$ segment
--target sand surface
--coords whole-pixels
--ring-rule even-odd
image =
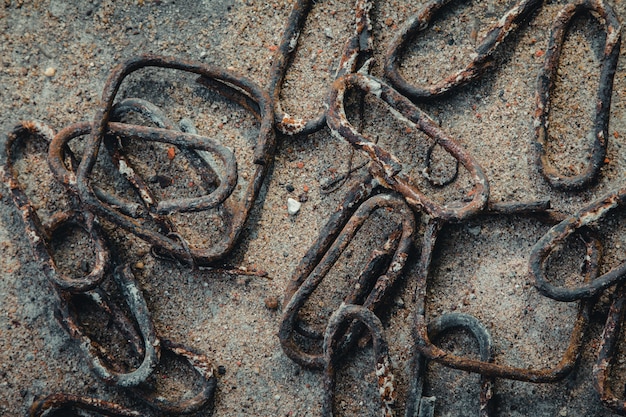
[[[158,334],[207,354],[216,368],[221,367],[214,403],[197,415],[234,416],[320,416],[323,395],[322,372],[304,369],[285,356],[277,338],[285,290],[297,266],[332,214],[364,172],[367,159],[324,129],[312,135],[276,136],[276,148],[260,192],[235,249],[223,260],[228,266],[266,274],[238,274],[194,268],[154,257],[146,243],[103,219],[115,265],[130,264],[144,294]],[[6,134],[21,120],[37,120],[58,131],[75,122],[92,120],[110,69],[131,57],[148,52],[212,64],[244,75],[265,89],[269,86],[270,66],[294,1],[208,0],[199,1],[149,0],[122,2],[92,0],[79,2],[4,0],[0,12],[0,145],[4,146]],[[550,200],[552,208],[569,215],[608,192],[622,187],[626,164],[626,63],[621,58],[614,81],[606,161],[597,184],[577,192],[556,190],[539,174],[531,153],[536,77],[543,63],[552,22],[566,1],[548,1],[511,35],[494,54],[495,65],[479,79],[445,97],[419,104],[434,120],[481,164],[491,186],[490,202]],[[427,317],[431,319],[452,311],[472,314],[481,320],[493,336],[495,362],[533,369],[554,368],[565,352],[579,304],[557,302],[538,294],[528,270],[530,249],[551,226],[528,216],[480,216],[444,228],[436,248],[427,291]],[[57,300],[33,252],[7,186],[0,187],[0,416],[24,415],[33,400],[59,391],[116,401],[151,415],[152,411],[123,389],[108,386],[94,376],[79,348],[54,318]],[[548,155],[562,172],[577,172],[585,163],[605,35],[597,22],[585,14],[575,19],[565,44],[553,97]],[[198,85],[193,77],[168,70],[142,70],[123,82],[118,97],[141,97],[159,106],[176,125],[182,118],[191,121],[200,134],[217,139],[236,151],[240,188],[249,185],[254,174],[252,149],[259,127],[251,113]],[[558,383],[540,384],[497,379],[494,387],[495,416],[610,416],[593,388],[592,370],[614,287],[608,289],[595,304],[583,341],[581,357],[574,370]],[[283,85],[283,108],[291,114],[309,118],[322,109],[345,39],[351,32],[351,1],[318,1],[299,39],[298,52]],[[512,6],[505,0],[462,2],[440,16],[409,48],[402,67],[408,81],[422,85],[462,67],[487,29]],[[398,221],[398,216],[380,209],[367,220],[303,309],[302,316],[320,331],[372,251],[381,248]],[[446,188],[431,187],[421,174],[428,142],[423,134],[408,131],[379,100],[367,96],[362,114],[362,131],[396,155],[423,190],[439,202],[457,199],[472,187],[465,170]],[[398,387],[397,414],[404,415],[412,344],[415,280],[424,216],[417,214],[417,229],[406,269],[380,310]],[[336,408],[340,416],[379,416],[371,344],[366,344],[347,356],[338,374]],[[478,416],[479,376],[433,364],[428,366],[426,394],[437,397],[436,416]],[[188,179],[180,154],[171,159],[166,145],[135,144],[131,147],[135,161],[161,198],[193,194],[195,177]],[[31,146],[19,154],[19,177],[42,220],[72,204],[49,171],[43,149]],[[372,11],[373,75],[382,77],[384,54],[397,29],[426,2],[392,0],[376,2]],[[594,224],[604,243],[602,273],[626,261],[623,213],[618,212]],[[176,216],[180,231],[196,245],[210,247],[220,227],[216,222],[217,211]],[[93,254],[88,242],[61,238],[53,242],[60,269],[74,275]],[[565,283],[578,283],[583,256],[581,242],[571,239],[550,264]],[[169,374],[160,369],[157,382],[168,396],[185,393],[187,379],[175,365]],[[476,343],[466,333],[443,338],[438,344],[459,354],[476,355]],[[623,395],[626,347],[620,349],[611,383],[617,395]],[[433,155],[435,174],[450,175],[455,163],[437,148]],[[116,180],[104,162],[96,168],[93,178],[112,188]],[[111,355],[124,360],[123,344],[112,337]],[[297,215],[287,214],[288,197],[302,203]],[[619,17],[626,17],[626,1],[612,1]],[[347,181],[328,187],[352,169]]]

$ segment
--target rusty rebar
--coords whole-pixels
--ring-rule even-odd
[[[91,397],[62,393],[48,395],[48,396],[42,399],[36,399],[30,407],[28,417],[46,417],[59,416],[68,417],[67,411],[72,410],[77,411],[81,410],[103,416],[116,417],[146,417],[143,413],[128,408],[119,404]]]
[[[283,110],[282,106],[281,93],[285,76],[292,62],[294,53],[298,50],[298,39],[304,27],[307,18],[315,2],[311,0],[297,0],[294,4],[280,43],[274,56],[270,76],[270,85],[269,89],[274,103],[274,118],[276,128],[285,135],[310,134],[321,129],[325,126],[326,115],[324,110],[314,118],[307,120],[292,116]],[[334,78],[339,77],[347,73],[355,72],[360,64],[371,55],[371,25],[369,13],[372,5],[370,0],[357,0],[354,7],[355,15],[355,22],[354,31],[347,40]]]
[[[525,20],[542,4],[542,0],[523,0],[517,3],[489,28],[474,52],[467,57],[469,63],[462,69],[447,76],[439,82],[429,86],[413,86],[401,73],[400,68],[403,57],[410,44],[418,34],[426,29],[438,12],[449,4],[452,0],[435,0],[428,3],[417,13],[409,18],[398,31],[391,42],[385,55],[384,68],[385,76],[396,89],[406,96],[416,101],[440,96],[469,83],[480,76],[488,69],[494,65],[493,56],[499,47],[511,33],[518,29],[521,23]]]
[[[116,359],[105,354],[106,349],[84,331],[75,302],[76,295],[62,292],[59,296],[61,302],[56,312],[57,318],[71,337],[77,341],[93,372],[106,383],[123,387],[130,387],[139,385],[149,377],[159,363],[161,347],[147,306],[141,290],[129,266],[125,265],[117,268],[113,274],[117,286],[132,316],[127,318],[116,305],[111,305],[108,294],[100,288],[82,294],[90,299],[102,311],[109,316],[109,320],[124,334],[127,341],[135,351],[142,354],[141,364],[135,369],[129,370],[116,363]],[[139,332],[135,331],[135,325]]]
[[[579,356],[590,313],[591,303],[587,300],[580,301],[578,311],[568,343],[561,359],[557,362],[545,368],[521,368],[485,361],[472,359],[455,355],[436,346],[429,338],[426,316],[426,292],[429,272],[432,256],[439,233],[444,224],[440,219],[429,219],[426,224],[417,274],[417,285],[415,295],[416,306],[414,335],[416,348],[428,359],[456,369],[479,373],[486,376],[533,382],[552,382],[560,380],[572,370]],[[591,282],[598,276],[599,268],[593,259],[585,259],[585,282]],[[598,243],[594,240],[586,241],[587,249]],[[542,212],[538,210],[539,218],[551,220],[551,216],[541,216]],[[528,215],[528,210],[521,204],[522,213]],[[506,215],[512,214],[509,208]]]
[[[51,147],[50,158],[63,182],[76,187],[82,201],[99,215],[141,238],[165,252],[185,262],[201,265],[208,265],[224,257],[235,245],[260,189],[274,150],[274,137],[271,101],[268,95],[253,82],[236,74],[212,66],[157,56],[141,56],[130,59],[113,70],[105,86],[101,105],[92,124],[83,123],[69,126],[57,134]],[[260,121],[260,130],[254,150],[254,166],[252,178],[242,192],[232,193],[237,181],[236,163],[232,152],[223,145],[195,134],[155,127],[139,126],[111,121],[114,101],[119,87],[126,76],[144,67],[168,68],[199,75],[200,83],[250,110]],[[145,210],[139,210],[136,204],[106,192],[91,181],[91,172],[98,157],[102,141],[108,135],[139,140],[164,142],[184,148],[208,151],[224,162],[226,175],[215,190],[200,198],[178,199],[155,202]],[[196,248],[174,231],[157,232],[148,228],[141,219],[153,207],[152,212],[161,215],[181,212],[202,210],[224,204],[228,207],[227,229],[210,248]],[[88,135],[85,148],[77,173],[73,174],[62,162],[64,150],[70,140]],[[124,164],[125,172],[129,173],[131,168]]]
[[[55,135],[49,127],[39,122],[25,121],[14,127],[8,135],[0,157],[3,162],[0,172],[3,181],[10,190],[13,203],[20,212],[24,227],[35,256],[47,279],[57,288],[64,291],[83,292],[94,288],[103,280],[108,266],[110,255],[102,233],[92,214],[85,210],[79,209],[56,213],[44,224],[37,213],[25,191],[25,187],[19,183],[18,174],[14,166],[14,148],[20,144],[28,134],[41,141],[47,146]],[[56,232],[73,228],[82,229],[90,238],[94,244],[95,256],[92,269],[87,275],[77,278],[68,276],[60,272],[54,259],[51,242]]]
[[[617,17],[611,6],[603,0],[579,0],[565,6],[555,18],[545,56],[544,64],[537,78],[536,97],[536,107],[534,115],[534,135],[532,147],[534,162],[538,170],[553,187],[563,190],[578,190],[594,183],[597,179],[604,164],[609,136],[608,128],[614,76],[617,68],[621,41],[621,26]],[[547,144],[550,139],[548,128],[549,113],[552,109],[551,94],[555,84],[561,53],[566,35],[572,19],[585,10],[603,27],[606,34],[600,65],[600,77],[594,105],[594,116],[589,125],[592,129],[593,142],[589,153],[587,166],[578,174],[568,176],[559,172],[546,153]]]
[[[616,354],[618,350],[618,344],[626,311],[626,286],[622,282],[614,292],[612,301],[602,334],[602,338],[598,349],[597,360],[593,367],[593,378],[594,386],[603,404],[614,412],[620,415],[626,415],[626,400],[617,396],[611,387],[609,378],[611,373],[611,369],[616,360]]]
[[[412,243],[415,226],[414,214],[401,198],[387,194],[378,194],[360,203],[353,215],[347,220],[343,215],[343,211],[339,211],[328,223],[332,228],[326,227],[318,240],[308,252],[298,268],[286,290],[282,320],[279,330],[279,340],[284,351],[292,360],[305,367],[319,369],[325,365],[322,353],[306,353],[294,338],[296,331],[306,338],[321,339],[321,333],[317,334],[299,323],[299,312],[306,302],[326,276],[367,219],[377,210],[386,209],[400,217],[395,223],[395,230],[378,249],[373,252],[363,268],[355,274],[357,283],[344,298],[342,302],[359,303],[372,310],[376,309],[404,269]],[[341,346],[351,345],[360,333],[357,328],[350,327],[344,335],[345,339]],[[335,236],[332,240],[324,239],[329,236]]]
[[[428,326],[428,330],[431,340],[435,340],[445,333],[460,329],[470,332],[478,344],[480,361],[491,362],[493,358],[493,342],[489,331],[479,320],[472,316],[464,313],[446,313],[431,321]],[[433,417],[435,409],[435,398],[423,396],[428,360],[417,350],[413,356],[411,364],[412,368],[406,408],[405,417]],[[480,382],[481,387],[480,394],[479,417],[490,417],[493,407],[492,401],[493,395],[494,378],[481,375]]]
[[[374,163],[370,171],[382,185],[402,194],[410,206],[419,211],[424,210],[429,216],[446,221],[460,221],[476,214],[485,208],[489,194],[489,184],[483,170],[476,159],[438,126],[431,118],[408,99],[382,81],[371,76],[359,73],[349,74],[336,80],[331,91],[327,121],[333,135],[341,140],[345,140],[369,157]],[[420,191],[406,174],[402,172],[403,166],[399,159],[375,143],[367,136],[358,132],[356,128],[348,121],[344,107],[344,100],[347,90],[357,89],[376,96],[388,106],[395,117],[409,125],[411,129],[419,130],[431,138],[464,166],[467,170],[474,184],[472,190],[467,193],[468,202],[457,202],[444,205],[438,204]]]
[[[168,415],[183,415],[195,413],[208,406],[213,399],[217,384],[217,380],[214,369],[209,358],[205,355],[195,351],[188,347],[164,338],[160,338],[162,351],[161,362],[165,360],[168,352],[183,359],[189,369],[195,376],[196,381],[187,381],[189,386],[183,397],[176,400],[167,399],[163,394],[155,390],[150,387],[146,387],[147,383],[144,383],[138,386],[130,388],[131,392],[151,407],[159,411]],[[194,395],[190,394],[193,388],[196,383],[199,387]]]
[[[381,416],[386,417],[393,417],[395,414],[393,410],[397,394],[395,390],[395,385],[387,343],[384,336],[383,326],[379,318],[370,310],[363,306],[343,304],[330,317],[324,336],[323,350],[324,354],[324,393],[322,405],[322,415],[326,417],[334,416],[335,377],[336,369],[339,364],[338,360],[341,355],[340,343],[341,335],[340,329],[347,324],[356,320],[366,326],[372,338],[375,363],[375,370],[381,407]]]
[[[549,281],[545,271],[545,265],[551,254],[570,236],[578,231],[584,232],[581,236],[586,242],[587,252],[585,256],[585,261],[594,271],[599,269],[601,250],[599,239],[589,230],[585,231],[589,225],[603,218],[610,212],[624,205],[626,201],[626,187],[609,193],[584,207],[573,215],[568,217],[553,227],[533,246],[529,263],[529,270],[535,281],[534,286],[544,295],[557,301],[572,301],[582,299],[591,299],[607,288],[619,282],[623,282],[626,277],[626,261],[592,280],[586,280],[582,283],[573,287],[561,287],[553,284]]]

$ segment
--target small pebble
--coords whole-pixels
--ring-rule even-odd
[[[480,235],[481,231],[481,227],[482,226],[478,225],[473,227],[468,227],[468,231],[471,235],[476,236]]]
[[[398,296],[394,301],[395,305],[400,308],[404,308],[405,307],[405,303],[403,299],[402,298]]]
[[[293,185],[291,184],[287,184],[285,187],[286,191],[289,192],[293,192],[295,189]]]
[[[269,296],[265,298],[264,302],[266,307],[271,310],[275,310],[277,309],[279,304],[278,301],[277,297],[273,296]]]
[[[139,261],[135,264],[135,268],[141,270],[143,270],[145,267],[144,263],[140,261]]]
[[[154,177],[155,181],[153,182],[157,182],[161,188],[166,188],[172,185],[174,181],[170,177],[162,175],[157,175]]]
[[[287,203],[288,212],[290,215],[294,215],[298,213],[301,207],[301,203],[298,201],[294,199],[290,198],[288,198]]]
[[[244,286],[249,284],[251,282],[252,278],[253,277],[248,276],[244,276],[242,277],[238,277],[236,280],[236,284],[240,286]]]
[[[226,371],[226,370],[225,366],[221,365],[219,365],[218,368],[218,374],[221,375],[225,375]]]
[[[56,73],[56,69],[53,67],[47,67],[44,72],[44,75],[47,77],[53,77]]]

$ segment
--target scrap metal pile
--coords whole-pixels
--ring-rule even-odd
[[[57,133],[39,122],[22,122],[9,132],[2,156],[2,176],[21,215],[33,252],[58,299],[56,316],[87,358],[94,373],[108,384],[116,385],[145,401],[158,414],[191,414],[210,406],[218,382],[209,357],[162,337],[156,331],[142,291],[123,256],[111,256],[101,222],[105,220],[151,245],[155,256],[171,258],[190,267],[215,265],[225,260],[236,245],[273,159],[276,134],[309,135],[327,126],[335,137],[350,144],[368,158],[367,168],[328,221],[321,234],[298,265],[284,294],[283,315],[278,334],[284,354],[303,367],[324,370],[323,415],[334,415],[335,370],[344,354],[361,342],[372,341],[380,405],[384,416],[396,415],[397,392],[386,340],[388,335],[379,317],[389,305],[389,294],[406,271],[411,253],[417,258],[414,329],[414,347],[404,415],[426,417],[434,414],[434,399],[422,395],[427,361],[481,375],[480,416],[491,416],[495,377],[532,382],[553,382],[562,379],[576,366],[593,301],[608,288],[613,288],[612,303],[592,376],[603,405],[626,416],[626,400],[611,391],[608,381],[626,308],[625,263],[601,275],[602,236],[592,225],[626,202],[626,188],[614,191],[568,216],[550,208],[549,201],[498,203],[489,201],[489,182],[478,161],[418,106],[423,101],[449,95],[493,68],[495,50],[541,6],[541,0],[521,0],[489,29],[462,70],[446,76],[436,85],[414,85],[406,79],[401,64],[406,49],[450,0],[433,0],[398,29],[385,54],[384,79],[369,75],[372,52],[369,0],[355,1],[355,26],[343,52],[334,81],[328,90],[326,111],[307,121],[286,113],[281,102],[284,79],[298,48],[298,40],[314,1],[296,1],[272,64],[267,91],[243,76],[209,65],[159,56],[139,56],[112,69],[93,120],[66,127]],[[488,327],[473,315],[449,311],[432,320],[427,317],[426,298],[433,253],[442,227],[451,223],[460,224],[485,213],[498,216],[532,216],[552,226],[533,246],[529,267],[536,289],[544,296],[565,303],[579,302],[579,312],[562,360],[551,367],[519,368],[500,362],[494,354]],[[578,0],[564,7],[554,21],[543,67],[537,77],[532,153],[537,170],[558,193],[592,186],[599,178],[607,150],[610,101],[621,41],[621,27],[615,14],[604,0]],[[577,14],[588,14],[606,33],[592,130],[593,143],[588,166],[579,174],[567,176],[554,167],[545,151],[549,138],[548,119],[561,49],[571,20]],[[253,175],[241,191],[239,162],[228,144],[198,134],[193,125],[182,123],[178,128],[157,106],[146,100],[118,97],[120,86],[129,75],[144,68],[160,68],[198,76],[197,83],[245,109],[259,122],[258,135],[253,145]],[[453,186],[461,171],[470,185],[459,199],[442,203],[426,194],[406,171],[406,164],[367,135],[347,117],[346,100],[354,92],[359,97],[372,96],[384,104],[402,125],[431,139],[422,175],[434,187]],[[320,332],[308,324],[300,312],[365,222],[374,212],[383,213],[393,224],[393,230],[355,274],[355,284]],[[194,171],[203,192],[197,196],[159,199],[149,180],[138,173],[124,146],[129,142],[163,143],[183,158],[188,169]],[[72,208],[41,219],[18,176],[16,157],[27,141],[41,141],[53,177],[62,185]],[[53,394],[32,404],[30,416],[51,415],[62,410],[86,410],[109,416],[137,416],[143,413],[100,399],[67,394]],[[189,365],[196,393],[177,402],[166,400],[147,382],[160,362],[175,356]],[[585,251],[580,283],[575,287],[554,285],[546,267],[552,255],[574,235],[584,243]],[[92,243],[94,255],[80,278],[61,273],[54,258],[53,240],[71,233],[83,233]],[[81,319],[81,308],[87,304],[100,311],[127,341],[134,358],[115,357],[104,345],[106,337],[94,338]],[[197,213],[218,208],[222,222],[214,239],[204,247],[178,230],[173,214]],[[443,334],[463,328],[479,342],[479,359],[457,356],[434,343]],[[113,167],[135,192],[134,198],[115,194],[97,180],[96,165]],[[430,168],[434,149],[442,149],[457,161],[454,170],[443,177]],[[133,113],[147,122],[142,125],[125,121]]]

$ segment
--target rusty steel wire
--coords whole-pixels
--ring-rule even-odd
[[[417,350],[428,359],[453,368],[481,374],[487,376],[531,382],[553,382],[562,379],[573,369],[579,356],[585,332],[589,319],[591,304],[590,300],[583,300],[579,302],[578,313],[574,321],[568,344],[564,351],[561,359],[557,362],[543,368],[521,368],[488,361],[472,359],[455,355],[436,346],[430,338],[426,313],[426,306],[428,279],[434,249],[440,232],[444,224],[440,219],[429,219],[426,224],[421,246],[422,250],[419,261],[416,279],[417,285],[415,296],[416,303],[414,336]],[[584,259],[585,283],[591,282],[596,279],[599,273],[598,258],[599,244],[597,240],[591,239],[585,242],[588,252],[593,255]],[[527,215],[541,205],[533,204],[528,205],[520,204],[511,206],[503,205],[493,205],[490,212],[507,216],[513,214],[516,209]],[[540,210],[536,212],[541,220],[554,222],[554,216]],[[505,207],[504,214],[497,212],[500,206]]]
[[[145,388],[140,385],[130,389],[133,394],[152,408],[168,415],[184,415],[196,413],[206,407],[213,400],[217,384],[217,380],[213,366],[210,360],[207,356],[192,349],[182,344],[161,338],[161,346],[163,353],[161,363],[168,354],[175,355],[184,361],[188,368],[195,376],[195,381],[187,381],[187,388],[182,397],[176,400],[168,399],[161,393],[149,386]],[[195,395],[191,390],[196,389]],[[193,388],[197,384],[200,388]]]
[[[329,101],[330,105],[327,117],[328,124],[334,136],[349,143],[369,157],[373,163],[371,172],[382,185],[401,194],[412,208],[425,211],[427,215],[446,221],[460,221],[481,211],[487,203],[489,192],[489,184],[487,178],[477,160],[444,131],[425,113],[408,99],[379,79],[361,73],[345,75],[334,82]],[[344,108],[344,100],[347,90],[357,89],[376,96],[390,108],[394,116],[409,125],[411,129],[423,132],[455,158],[468,172],[474,185],[467,194],[469,202],[465,203],[442,205],[425,195],[403,171],[402,162],[392,154],[358,131],[348,120]]]
[[[95,398],[70,394],[60,393],[52,394],[42,399],[36,399],[29,409],[29,417],[37,417],[68,416],[68,411],[87,411],[96,415],[114,417],[141,417],[145,415],[137,410],[130,409],[119,404]]]
[[[565,190],[576,190],[590,185],[596,181],[604,164],[609,137],[608,128],[614,76],[616,72],[621,42],[621,25],[611,6],[603,0],[579,0],[564,7],[555,18],[545,56],[544,64],[537,78],[536,107],[534,118],[534,131],[533,152],[536,165],[539,171],[554,188]],[[599,85],[596,93],[593,118],[588,125],[592,130],[590,134],[593,140],[588,156],[586,157],[587,165],[579,174],[567,175],[558,171],[546,151],[550,137],[548,126],[549,116],[552,109],[551,94],[557,79],[557,72],[559,68],[559,61],[565,38],[572,19],[583,12],[587,12],[602,26],[606,36],[602,51]]]
[[[152,374],[159,361],[161,354],[160,342],[153,324],[150,312],[140,289],[129,266],[125,265],[116,269],[113,275],[117,286],[122,293],[124,301],[133,317],[126,316],[119,306],[110,301],[110,295],[101,288],[78,295],[69,293],[60,294],[61,301],[56,314],[59,321],[73,339],[77,340],[79,346],[88,360],[92,371],[106,383],[123,387],[132,387],[141,384]],[[103,311],[132,345],[135,349],[136,353],[142,356],[140,366],[132,370],[125,369],[116,359],[105,353],[107,349],[87,334],[79,316],[80,310],[75,302],[77,297],[88,297],[92,303]],[[139,328],[139,333],[135,331],[135,326]]]
[[[285,135],[310,134],[323,128],[326,124],[325,110],[310,120],[292,116],[283,109],[281,95],[286,74],[298,49],[298,40],[304,28],[308,16],[315,2],[314,0],[297,0],[294,4],[279,46],[274,56],[270,73],[270,84],[269,91],[273,95],[275,128]],[[346,42],[334,78],[337,78],[347,73],[355,72],[361,64],[369,58],[372,50],[370,12],[373,4],[368,0],[356,0],[354,7],[355,23],[354,30]]]
[[[478,343],[480,360],[484,362],[491,362],[493,358],[493,342],[489,331],[479,320],[472,316],[464,313],[447,313],[431,321],[428,326],[429,337],[433,340],[446,333],[461,329],[470,332]],[[428,362],[418,350],[413,356],[412,360],[411,377],[405,415],[407,417],[434,417],[436,397],[425,397],[423,393],[425,382],[426,369]],[[480,394],[479,417],[492,417],[493,405],[492,401],[494,393],[494,378],[481,375],[480,383],[481,387]]]
[[[440,146],[437,142],[433,142],[428,148],[425,157],[426,162],[422,174],[430,183],[432,185],[436,187],[444,187],[451,184],[458,178],[460,161],[457,159],[455,159],[455,163],[454,172],[446,178],[438,178],[433,174],[432,163],[432,156],[435,149]]]
[[[17,146],[23,145],[28,136],[32,136],[34,140],[40,141],[47,146],[54,134],[48,126],[38,122],[29,121],[18,124],[7,136],[1,155],[4,165],[0,173],[5,184],[10,190],[13,202],[21,214],[23,223],[34,254],[48,280],[57,288],[65,291],[82,292],[96,287],[104,278],[110,257],[109,252],[99,227],[95,222],[91,213],[78,207],[74,210],[54,213],[48,221],[44,223],[40,218],[27,195],[24,186],[18,181],[18,173],[14,166],[14,151]],[[58,270],[51,245],[51,241],[57,231],[71,232],[72,229],[82,229],[85,234],[90,237],[94,244],[96,253],[91,270],[87,275],[79,278],[70,277]]]
[[[599,270],[601,249],[599,237],[586,228],[606,216],[617,208],[623,206],[626,199],[626,188],[610,193],[580,209],[578,213],[568,217],[550,229],[533,247],[530,259],[530,271],[535,281],[535,287],[545,296],[560,301],[570,301],[593,298],[606,289],[626,279],[626,261],[620,264],[590,281],[586,280],[575,287],[561,287],[551,283],[546,275],[545,265],[551,254],[570,236],[580,230],[584,231],[582,238],[591,243],[587,245],[587,252],[585,256],[585,262],[594,270]]]
[[[542,0],[521,0],[511,8],[495,23],[487,29],[484,36],[471,55],[467,57],[466,66],[462,69],[447,76],[436,84],[425,86],[415,86],[406,80],[400,69],[404,54],[417,35],[425,30],[441,10],[446,8],[451,2],[450,0],[433,0],[425,5],[419,12],[409,18],[396,33],[388,48],[385,56],[384,67],[385,76],[393,87],[412,100],[420,100],[437,97],[450,92],[459,87],[469,83],[494,66],[493,55],[506,38],[519,27],[521,23],[540,7]]]
[[[299,316],[300,311],[315,290],[326,277],[339,258],[368,218],[377,210],[386,209],[388,213],[398,216],[398,220],[394,219],[395,229],[370,255],[366,263],[355,275],[355,284],[350,293],[345,295],[343,302],[347,304],[359,304],[374,311],[384,299],[386,294],[403,271],[412,245],[412,237],[415,227],[413,214],[404,201],[396,196],[385,194],[380,194],[367,198],[369,193],[363,194],[360,183],[349,195],[348,201],[343,203],[328,222],[316,244],[311,247],[296,271],[286,290],[284,300],[283,315],[278,334],[284,353],[302,366],[317,369],[323,368],[325,361],[322,352],[306,352],[296,339],[296,332],[302,338],[321,340],[323,337],[322,333],[317,333],[303,325]],[[350,345],[360,332],[351,327],[344,335],[343,345]],[[345,207],[350,207],[353,213],[347,220]]]
[[[597,355],[597,361],[594,365],[593,370],[593,377],[595,388],[603,404],[614,412],[620,415],[626,415],[626,401],[623,397],[621,398],[616,394],[611,386],[610,379],[612,366],[614,366],[617,358],[618,345],[626,310],[626,293],[625,286],[622,282],[614,292],[612,302],[602,334],[601,340]]]
[[[329,417],[334,416],[335,379],[336,369],[339,364],[340,351],[341,327],[355,320],[366,326],[372,337],[375,363],[375,373],[378,386],[379,400],[381,404],[381,416],[386,417],[393,417],[396,395],[394,377],[392,370],[388,346],[385,338],[381,321],[373,312],[364,306],[343,304],[330,317],[324,336],[323,350],[324,354],[324,398],[322,404],[322,416]]]
[[[198,135],[194,125],[187,125],[181,122],[178,128],[173,124],[161,109],[149,101],[137,98],[125,98],[114,105],[111,116],[112,121],[122,122],[125,117],[134,113],[139,114],[160,128],[171,130],[181,130],[187,133]],[[211,153],[205,151],[181,146],[177,148],[198,173],[202,181],[204,189],[219,195],[218,200],[226,199],[222,194],[227,194],[227,189],[233,187],[232,183],[226,186],[222,185],[219,176],[211,166],[205,162],[208,157],[204,156]],[[119,171],[122,162],[128,167],[132,166],[120,145],[120,141],[108,135],[105,139],[105,145]],[[140,196],[149,195],[150,190],[142,178],[133,171],[134,175],[128,178],[129,182],[136,188]],[[227,157],[230,166],[223,169],[229,174],[226,176],[234,176],[233,172],[236,168],[236,162],[230,149],[222,149],[223,156]],[[154,204],[155,198],[151,197],[143,203],[147,205]],[[216,192],[220,185],[225,191]],[[122,170],[122,175],[129,175]],[[174,226],[170,225],[170,230]]]
[[[191,264],[207,265],[220,259],[234,247],[259,191],[273,152],[274,138],[271,102],[268,94],[250,80],[217,67],[165,57],[147,55],[131,59],[113,69],[105,86],[100,106],[92,124],[77,124],[60,131],[54,141],[55,149],[61,149],[73,138],[86,135],[85,150],[76,174],[76,182],[81,201],[99,215],[143,239],[169,254]],[[110,202],[119,199],[113,195],[103,199],[98,196],[103,194],[92,182],[91,173],[106,135],[111,135],[136,140],[164,142],[185,148],[205,151],[223,160],[226,167],[225,172],[220,179],[220,187],[203,197],[155,202],[145,193],[133,170],[123,164],[124,170],[135,184],[148,210],[159,215],[184,212],[205,210],[220,204],[230,196],[237,181],[236,161],[231,151],[224,145],[205,137],[174,130],[112,122],[113,104],[122,81],[132,73],[146,67],[166,68],[199,75],[202,85],[209,86],[228,99],[246,106],[253,105],[260,119],[260,130],[254,149],[254,174],[243,194],[237,199],[230,200],[231,212],[227,233],[222,234],[219,241],[208,248],[197,248],[176,232],[159,233],[145,227],[141,221],[123,212]]]
[[[117,303],[113,302],[110,294],[100,288],[81,294],[64,293],[60,295],[61,302],[55,314],[60,322],[66,329],[71,337],[77,340],[93,372],[106,383],[126,388],[145,403],[156,410],[173,415],[194,413],[210,404],[215,393],[217,381],[212,363],[207,356],[183,345],[157,336],[150,313],[137,283],[128,265],[117,268],[114,274],[115,281],[122,293],[126,306],[133,316],[129,317]],[[87,334],[80,318],[80,308],[76,300],[77,296],[86,298],[105,315],[110,326],[114,326],[129,343],[130,350],[141,364],[134,369],[130,369],[119,361],[103,343],[94,339]],[[189,386],[184,397],[177,400],[167,399],[148,382],[164,359],[164,352],[167,356],[175,355],[184,361],[197,382],[191,381],[186,382]],[[188,395],[196,384],[200,387],[194,395]]]
[[[18,180],[18,175],[14,167],[14,151],[30,136],[46,146],[56,141],[57,146],[50,146],[48,152],[51,171],[66,187],[71,200],[77,195],[76,177],[74,172],[79,162],[67,145],[64,135],[55,135],[49,127],[37,122],[23,122],[14,128],[7,137],[6,145],[3,149],[4,165],[2,169],[3,180],[11,190],[15,205],[19,208],[36,257],[56,291],[59,304],[54,314],[71,337],[77,340],[93,372],[105,382],[125,388],[136,387],[144,382],[153,372],[160,360],[161,342],[156,334],[149,311],[138,285],[128,265],[118,267],[112,274],[128,310],[133,316],[129,318],[101,285],[112,268],[110,254],[96,218],[87,210],[54,212],[44,224],[41,220]],[[168,402],[149,390],[142,390],[140,396],[153,407],[173,413],[191,413],[203,407],[212,400],[216,384],[211,364],[207,357],[181,345],[167,341],[166,349],[185,359],[201,378],[202,388],[195,397],[183,400],[179,403]],[[94,243],[96,252],[94,266],[86,277],[78,279],[65,276],[58,271],[51,248],[51,239],[62,229],[69,232],[73,228],[83,229]],[[80,319],[80,309],[75,301],[80,298],[87,299],[113,322],[142,363],[135,369],[126,369],[107,348],[104,340],[96,341],[85,332]],[[55,409],[84,409],[99,412],[103,415],[139,415],[120,406],[101,400],[63,394],[56,394],[33,404],[30,415],[49,415]],[[89,132],[88,124],[82,124],[82,132]]]
[[[157,411],[172,415],[189,414],[199,411],[212,402],[216,389],[217,381],[212,363],[207,356],[181,344],[157,336],[150,313],[130,267],[126,265],[117,269],[114,275],[116,283],[123,294],[125,303],[132,316],[128,316],[119,305],[112,301],[112,296],[100,288],[81,294],[61,294],[61,303],[55,314],[72,338],[76,339],[88,360],[92,371],[106,383],[126,388],[135,396]],[[75,298],[83,296],[108,317],[107,321],[109,326],[114,326],[128,343],[130,352],[140,361],[140,365],[133,369],[121,363],[103,343],[94,339],[87,334],[79,316],[81,312]],[[185,380],[186,388],[184,397],[174,400],[164,397],[149,381],[167,358],[173,355],[180,358],[185,363],[193,380]],[[196,394],[191,394],[194,388]]]

